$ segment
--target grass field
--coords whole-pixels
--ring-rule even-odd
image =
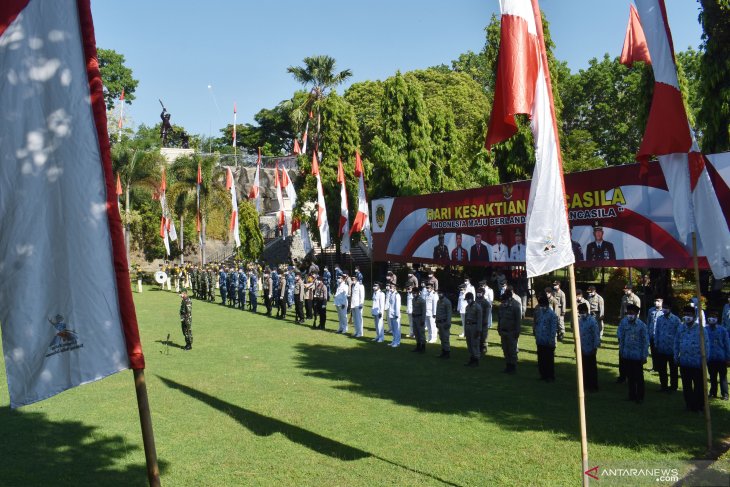
[[[489,355],[478,368],[463,367],[468,357],[459,325],[452,328],[452,358],[448,361],[435,359],[440,347],[429,344],[425,355],[410,353],[413,341],[404,337],[403,346],[395,349],[368,341],[373,335],[371,318],[366,318],[366,340],[335,335],[336,315],[332,307],[325,333],[308,327],[198,301],[193,302],[193,351],[183,351],[178,315],[179,299],[176,294],[149,289],[135,296],[147,366],[147,377],[163,486],[323,486],[440,485],[463,486],[520,485],[578,485],[581,476],[573,343],[559,344],[556,354],[556,383],[538,382],[534,341],[526,325],[521,338],[518,371],[514,376],[505,375],[496,332],[490,335]],[[105,380],[68,391],[46,401],[14,411],[8,408],[7,388],[0,390],[0,422],[3,440],[0,444],[0,486],[142,486],[147,483],[131,372],[123,372]],[[621,467],[669,466],[702,455],[705,443],[704,417],[685,412],[681,393],[658,393],[658,377],[646,371],[647,393],[643,406],[627,401],[626,385],[615,384],[617,353],[614,328],[610,326],[598,359],[601,392],[586,397],[590,464]],[[713,400],[712,409],[715,437],[724,439],[730,431],[730,404]],[[174,345],[164,345],[168,332]],[[636,485],[633,479],[620,485]]]

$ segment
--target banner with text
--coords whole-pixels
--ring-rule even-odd
[[[372,201],[374,260],[383,261],[431,263],[445,265],[519,265],[525,261],[524,233],[530,180],[475,189],[417,196],[379,199]],[[648,175],[640,180],[638,163],[569,174],[565,175],[566,195],[576,266],[624,266],[670,268],[686,268],[692,265],[691,242],[680,242],[672,212],[672,203],[659,163],[651,163]],[[729,194],[730,178],[725,167],[730,162],[730,158],[723,154],[710,157],[712,178],[718,194]],[[729,201],[721,199],[726,220],[730,212]],[[707,259],[700,256],[700,267],[707,268]]]

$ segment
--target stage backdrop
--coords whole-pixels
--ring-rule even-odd
[[[475,189],[410,197],[377,199],[372,201],[374,260],[379,261],[412,262],[459,265],[513,265],[524,261],[524,236],[526,212],[530,180]],[[638,163],[565,175],[566,197],[577,266],[624,266],[668,268],[686,268],[692,265],[691,242],[680,242],[673,217],[671,200],[659,163],[652,163],[647,177],[640,179]],[[726,220],[717,224],[727,225],[730,208],[730,152],[709,156],[711,176],[723,208]],[[700,267],[708,268],[706,258],[700,257]],[[703,247],[699,241],[700,256]]]

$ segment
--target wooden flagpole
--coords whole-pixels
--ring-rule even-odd
[[[704,318],[702,310],[701,291],[698,262],[697,241],[696,232],[692,231],[693,260],[695,279],[696,294],[698,301],[697,310],[699,321],[699,337],[701,358],[703,396],[704,411],[707,437],[707,451],[709,452],[713,450],[712,428],[710,410],[708,396],[708,383],[707,362],[704,335]]]
[[[144,369],[134,369],[133,372],[139,413],[142,432],[146,463],[148,482],[150,487],[161,487],[159,470],[150,410],[145,380]]]
[[[583,480],[582,485],[586,487],[589,485],[589,479],[585,472],[589,470],[588,461],[588,449],[585,404],[585,398],[583,382],[583,371],[581,341],[576,300],[576,283],[575,279],[574,264],[568,265],[569,281],[569,288],[571,296],[571,316],[575,347],[576,360],[577,382],[579,414],[579,418],[581,439],[581,456],[582,470],[581,475]]]

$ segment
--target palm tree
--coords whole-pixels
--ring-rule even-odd
[[[224,185],[221,181],[225,181],[225,177],[221,178],[223,171],[217,164],[216,158],[212,156],[194,156],[178,158],[171,166],[170,172],[174,179],[168,190],[168,199],[172,202],[175,213],[180,217],[181,234],[182,236],[185,215],[192,214],[194,215],[197,209],[197,172],[199,164],[201,169],[200,205],[201,223],[201,264],[205,265],[206,259],[205,248],[207,219],[209,214],[208,209],[211,204],[218,208],[228,204],[230,207],[230,200],[227,195]]]
[[[331,91],[347,79],[352,76],[352,72],[348,68],[335,74],[335,59],[326,55],[319,55],[303,58],[304,66],[289,66],[286,71],[306,88],[311,87],[308,98],[304,105],[294,109],[292,113],[292,119],[300,128],[308,112],[316,112],[317,121],[315,130],[313,134],[314,146],[318,146],[321,127],[321,105]]]
[[[159,186],[160,182],[161,166],[165,163],[162,155],[155,149],[145,149],[129,141],[115,144],[112,149],[112,160],[113,170],[119,175],[125,194],[124,230],[125,245],[128,261],[130,249],[130,225],[131,221],[130,190],[136,188],[143,188],[154,192]]]

